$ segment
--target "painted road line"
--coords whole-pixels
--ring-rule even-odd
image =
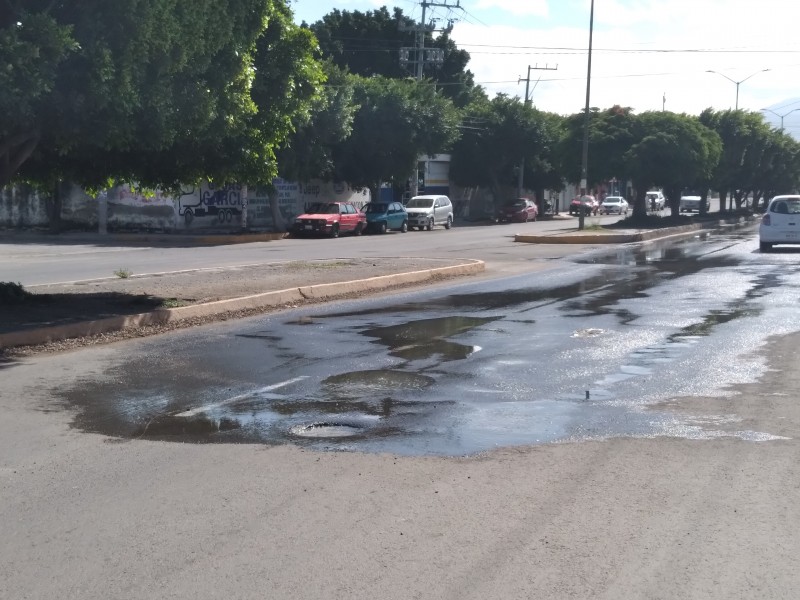
[[[247,393],[238,395],[219,402],[214,403],[203,406],[190,409],[173,415],[177,417],[192,417],[201,413],[235,403],[241,400],[253,397],[277,389],[281,388],[308,378],[308,376],[300,376],[295,378],[260,388]]]

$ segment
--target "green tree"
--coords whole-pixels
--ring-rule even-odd
[[[402,8],[394,8],[391,14],[386,7],[370,11],[362,12],[335,9],[310,27],[318,38],[322,56],[330,59],[340,68],[364,77],[379,76],[398,79],[416,76],[413,50],[408,63],[401,63],[401,49],[416,47],[416,22],[403,14]],[[475,86],[473,74],[466,69],[470,58],[467,52],[458,48],[446,31],[435,37],[428,31],[425,35],[425,48],[438,48],[444,51],[444,61],[440,64],[427,64],[424,69],[424,75],[439,86],[443,94],[452,99],[457,106],[463,107],[477,96],[484,95],[483,91]]]
[[[36,148],[42,135],[45,107],[56,86],[59,70],[66,59],[79,48],[72,37],[72,28],[68,25],[59,23],[52,16],[41,10],[37,11],[35,3],[19,0],[0,4],[0,62],[0,187],[8,183],[21,166]]]
[[[31,122],[39,137],[38,145],[18,176],[43,183],[66,179],[89,186],[102,186],[112,179],[135,180],[145,185],[170,187],[206,178],[221,181],[269,180],[275,171],[274,149],[291,132],[297,113],[307,112],[322,75],[313,57],[314,35],[294,25],[285,0],[197,0],[189,6],[179,0],[87,0],[78,4],[54,0],[30,0],[13,17],[24,25],[33,17],[50,19],[69,33],[78,46],[58,64],[52,89],[39,100]]]
[[[644,194],[650,186],[662,187],[673,217],[678,216],[681,191],[709,178],[718,164],[722,148],[721,140],[717,134],[703,125],[696,117],[663,111],[643,113],[636,118],[634,143],[624,156],[636,190],[633,219],[642,218],[646,213]]]
[[[419,156],[447,151],[458,136],[459,115],[451,101],[440,94],[430,85],[413,81],[376,77],[364,78],[353,76],[354,102],[358,108],[354,115],[351,135],[335,147],[332,155],[335,168],[335,180],[347,182],[357,188],[370,188],[373,197],[378,197],[381,184],[388,181],[403,182],[415,171]]]
[[[634,129],[636,118],[631,108],[614,106],[605,110],[591,109],[589,124],[589,138],[587,176],[589,188],[612,179],[627,180],[630,176],[627,162],[624,157],[634,140]],[[557,151],[559,167],[567,180],[576,184],[581,180],[582,151],[584,132],[584,113],[577,113],[565,118],[564,134],[559,142]]]
[[[312,179],[330,179],[335,171],[333,156],[334,147],[344,141],[352,132],[353,120],[357,107],[354,103],[354,80],[329,61],[324,64],[326,82],[315,99],[308,115],[299,115],[294,125],[294,131],[286,140],[277,153],[278,168],[280,175],[291,180],[306,182]]]
[[[488,188],[496,200],[502,199],[506,189],[517,186],[520,163],[524,157],[524,181],[537,192],[537,199],[541,200],[544,188],[557,189],[562,185],[554,161],[554,148],[560,136],[561,119],[557,117],[544,113],[524,104],[520,99],[501,94],[490,101],[486,100],[473,103],[464,112],[463,136],[453,147],[450,172],[451,179],[459,185]]]
[[[717,133],[722,140],[722,153],[718,164],[711,176],[710,185],[719,192],[721,210],[727,210],[728,198],[741,204],[746,191],[753,186],[752,181],[760,161],[760,153],[765,150],[770,133],[769,128],[760,114],[739,110],[715,111],[709,108],[702,112],[699,118],[704,125]]]

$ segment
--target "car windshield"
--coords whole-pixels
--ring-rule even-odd
[[[433,199],[429,198],[413,198],[406,204],[407,208],[430,208],[433,203]]]
[[[604,204],[616,204],[621,202],[621,199],[616,197],[608,197],[604,200]]]
[[[339,214],[339,208],[338,204],[332,203],[314,203],[308,208],[307,212],[310,214]]]
[[[513,201],[508,201],[505,206],[509,208],[525,208],[527,203],[523,200],[511,200]]]
[[[366,207],[365,212],[369,214],[381,213],[385,213],[387,210],[387,204],[383,203],[369,203]]]

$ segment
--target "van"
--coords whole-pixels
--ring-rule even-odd
[[[435,225],[443,225],[446,229],[450,229],[454,219],[452,203],[448,197],[443,195],[423,195],[413,197],[406,203],[406,210],[408,214],[408,222],[409,228],[417,227],[421,232],[423,229],[432,230]]]

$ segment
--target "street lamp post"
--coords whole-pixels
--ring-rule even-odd
[[[800,110],[800,107],[791,110],[785,113],[781,114],[776,113],[776,112],[766,108],[760,109],[763,111],[768,112],[780,118],[780,131],[784,131],[784,117],[796,111]]]
[[[585,208],[582,201],[583,195],[588,195],[588,156],[589,134],[590,104],[590,95],[592,52],[593,21],[594,9],[594,0],[591,0],[589,36],[587,76],[585,110],[583,128],[582,160],[581,167],[581,190],[580,195],[581,200],[579,210],[579,230],[583,230],[585,225]]]
[[[734,80],[727,76],[723,74],[713,70],[707,70],[706,72],[710,73],[714,73],[719,75],[730,81],[736,85],[736,103],[735,108],[738,112],[739,88],[740,84],[743,83],[754,76],[760,73],[770,71],[770,69],[766,68],[758,71],[739,81]]]

